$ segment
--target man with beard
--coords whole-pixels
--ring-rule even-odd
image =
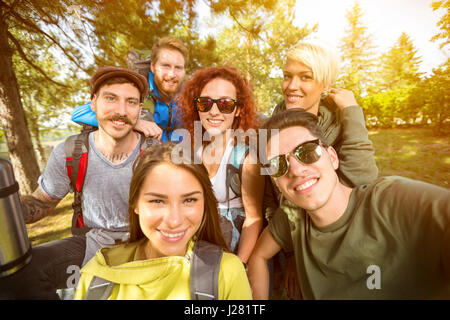
[[[133,130],[140,115],[143,100],[149,89],[147,79],[143,76],[130,70],[116,67],[103,67],[98,70],[91,79],[91,106],[96,115],[98,123],[98,130],[91,132],[88,137],[89,151],[81,201],[84,223],[90,230],[84,235],[80,234],[67,238],[50,242],[33,247],[31,263],[11,276],[0,279],[0,299],[57,299],[56,289],[66,287],[67,277],[82,266],[83,261],[88,261],[100,247],[109,247],[128,238],[129,223],[127,213],[130,180],[132,175],[132,164],[140,152],[142,136]],[[22,197],[24,219],[26,223],[32,223],[48,215],[71,190],[69,177],[67,173],[65,147],[65,141],[54,148],[46,167],[38,181],[39,186],[32,195]]]
[[[140,119],[136,125],[135,130],[142,132],[147,136],[158,138],[163,142],[172,141],[172,131],[180,125],[180,116],[175,98],[180,91],[185,75],[185,68],[189,57],[187,48],[184,45],[178,38],[170,37],[160,38],[153,46],[152,49],[150,71],[148,75],[148,82],[150,90],[150,97],[151,101],[154,106],[153,114],[154,122]],[[99,125],[98,124],[89,103],[76,107],[72,114],[72,120],[78,123],[83,123],[95,126]],[[175,142],[178,142],[178,137],[174,137]]]

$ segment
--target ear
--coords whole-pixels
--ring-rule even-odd
[[[94,95],[91,101],[91,105],[90,106],[91,110],[95,113],[96,111],[96,107],[97,97],[98,96]]]
[[[139,212],[138,207],[135,207],[134,209],[134,213],[137,215],[139,215]]]
[[[331,146],[330,146],[326,148],[326,149],[330,157],[330,161],[335,171],[336,170],[337,170],[339,166],[339,161],[337,153],[335,149]]]
[[[155,69],[153,62],[151,62],[150,65],[150,69],[153,74],[156,72],[154,71]]]
[[[238,107],[235,114],[235,117],[238,117],[240,115],[241,109],[242,108]]]

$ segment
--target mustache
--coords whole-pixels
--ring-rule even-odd
[[[123,121],[124,123],[132,125],[133,124],[131,120],[125,115],[113,114],[115,115],[108,116],[104,119],[106,120],[115,121]]]

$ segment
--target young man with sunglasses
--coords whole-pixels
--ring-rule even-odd
[[[318,117],[318,123],[324,134],[327,143],[336,150],[341,160],[337,173],[343,184],[349,187],[353,187],[374,181],[378,175],[378,170],[374,157],[373,143],[369,140],[362,108],[358,105],[353,92],[340,88],[332,88],[338,75],[339,58],[335,51],[321,43],[308,41],[300,41],[287,52],[287,56],[283,71],[284,78],[282,83],[283,101],[276,106],[273,115],[283,111],[295,108],[300,108]],[[283,280],[287,295],[291,298],[295,298],[298,287],[296,283],[295,267],[294,262],[288,251],[283,253],[287,255],[286,266],[281,267]],[[293,205],[288,200],[275,200],[269,186],[266,190],[266,217],[270,219],[278,207],[290,209]],[[277,267],[274,273],[278,273]]]
[[[371,183],[352,188],[345,186],[335,173],[339,166],[339,158],[334,148],[328,146],[314,115],[299,109],[290,109],[273,117],[262,127],[270,131],[277,128],[279,133],[269,136],[267,147],[267,162],[270,166],[268,170],[284,197],[297,207],[278,209],[259,239],[248,264],[249,277],[254,299],[267,299],[268,289],[268,278],[267,261],[281,249],[294,252],[299,282],[303,298],[310,299],[450,299],[450,191],[433,185],[400,177],[382,177]],[[272,147],[271,139],[278,139],[278,149]]]
[[[352,91],[340,88],[332,88],[339,73],[339,56],[333,49],[323,43],[310,41],[300,41],[287,52],[287,56],[283,71],[284,78],[282,84],[283,101],[278,104],[273,111],[273,115],[294,108],[300,108],[317,116],[319,125],[323,132],[328,144],[335,148],[342,160],[337,173],[344,184],[351,187],[371,182],[378,177],[378,169],[375,162],[373,145],[369,139],[362,108],[358,104]]]

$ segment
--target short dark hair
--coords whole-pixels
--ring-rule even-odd
[[[269,141],[272,136],[272,130],[280,130],[292,127],[298,126],[306,128],[313,136],[319,139],[324,147],[328,147],[328,144],[320,126],[318,124],[318,118],[313,114],[302,109],[298,108],[293,108],[276,114],[264,122],[261,128],[266,130],[267,136],[267,143],[260,145],[262,146],[261,155],[261,160],[263,164],[266,164],[267,158],[267,145]]]
[[[321,128],[318,124],[318,118],[313,114],[302,109],[298,108],[293,108],[276,114],[264,122],[262,129],[267,129],[267,138],[270,139],[271,137],[271,131],[274,129],[282,130],[290,127],[299,126],[306,128],[310,133],[321,141],[324,146],[328,146],[327,142],[324,136]]]
[[[93,94],[97,96],[99,92],[102,87],[107,86],[115,84],[121,84],[128,83],[134,86],[135,87],[139,90],[139,88],[136,84],[136,83],[129,80],[129,79],[122,77],[117,77],[113,78],[110,78],[106,80],[99,85],[97,89]],[[140,97],[141,99],[141,94]]]

